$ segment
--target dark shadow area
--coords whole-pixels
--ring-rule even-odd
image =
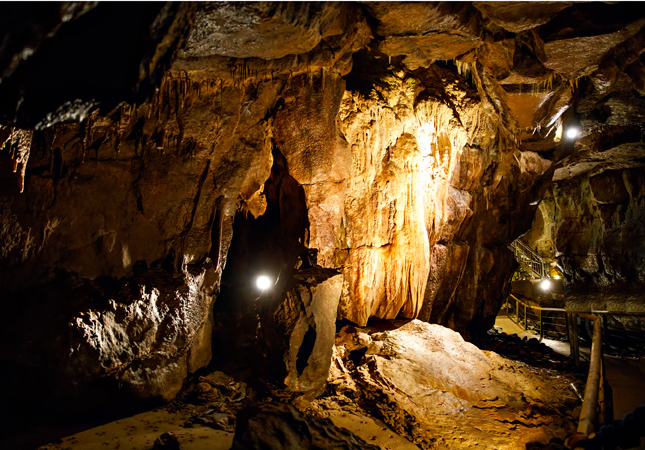
[[[304,190],[288,172],[286,160],[275,146],[273,152],[274,163],[263,190],[267,205],[265,213],[257,218],[246,212],[237,212],[233,226],[233,235],[222,277],[220,292],[214,305],[213,355],[211,366],[226,373],[235,374],[246,379],[251,376],[261,375],[280,378],[274,371],[284,369],[267,366],[268,353],[283,354],[284,350],[279,342],[268,342],[261,322],[272,318],[264,317],[291,287],[294,266],[307,267],[311,264],[309,252],[305,247],[309,225]],[[263,292],[257,287],[256,280],[259,275],[269,276],[272,285]]]
[[[314,328],[310,325],[304,337],[301,345],[297,354],[296,367],[298,374],[301,376],[308,364],[308,360],[314,348],[317,334]]]

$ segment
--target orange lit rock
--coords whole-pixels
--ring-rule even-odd
[[[468,448],[475,445],[489,449],[525,449],[528,442],[547,444],[554,437],[562,439],[575,428],[575,419],[572,409],[577,399],[569,384],[572,380],[562,375],[555,377],[551,371],[533,368],[522,363],[509,361],[492,352],[483,352],[473,345],[464,341],[458,333],[443,327],[414,320],[367,328],[346,327],[338,334],[329,381],[332,386],[421,448]]]
[[[481,1],[477,1],[472,3],[482,14],[484,18],[489,20],[496,25],[514,33],[518,33],[530,29],[534,28],[547,22],[552,19],[562,10],[572,5],[574,2],[556,1],[546,1],[538,3],[528,3],[503,1],[497,2]]]

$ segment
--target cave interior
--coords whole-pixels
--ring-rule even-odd
[[[624,311],[614,322],[642,339],[645,325],[645,8],[642,2],[345,2],[0,2],[0,291],[2,315],[0,362],[3,448],[247,449],[436,449],[561,449],[576,427],[581,405],[571,385],[583,390],[587,370],[534,339],[522,338],[496,326],[520,267],[509,245],[520,240],[543,259],[564,288],[559,303],[574,311]],[[624,346],[637,365],[643,350]]]

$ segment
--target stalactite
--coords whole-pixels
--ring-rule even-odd
[[[20,168],[19,177],[20,193],[24,192],[26,170],[27,164],[30,154],[33,137],[33,130],[25,130],[14,128],[10,128],[10,134],[0,148],[4,147],[8,142],[9,144],[10,157],[14,159],[13,172],[16,173]]]

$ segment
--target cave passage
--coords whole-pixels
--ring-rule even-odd
[[[0,393],[6,418],[0,448],[55,450],[89,448],[220,450],[250,448],[561,449],[577,428],[588,366],[584,360],[590,340],[585,314],[602,314],[606,325],[603,349],[617,417],[645,399],[635,387],[643,370],[645,260],[645,7],[635,2],[344,2],[0,3],[0,309],[5,319],[0,330]],[[593,424],[596,430],[612,417],[608,411]]]

